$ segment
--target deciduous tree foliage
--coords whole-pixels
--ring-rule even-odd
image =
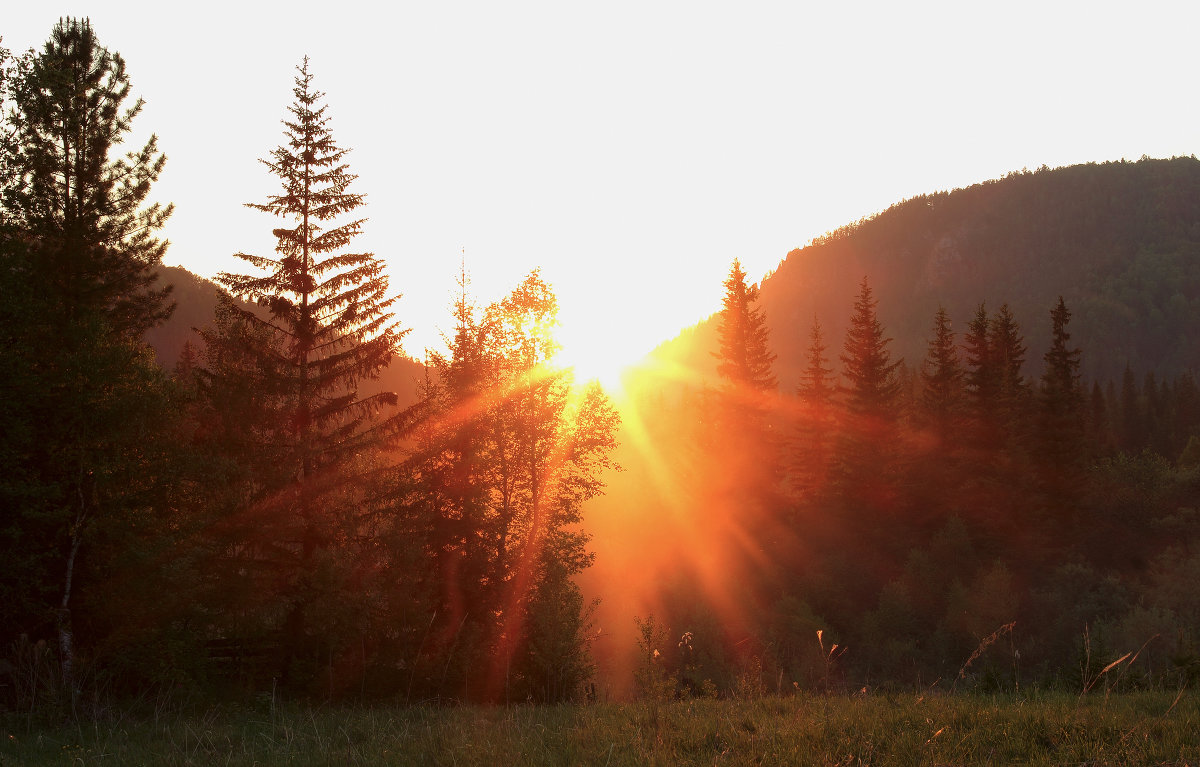
[[[448,356],[432,355],[436,374],[427,387],[433,416],[421,433],[406,505],[427,514],[426,541],[436,602],[431,642],[421,652],[428,685],[449,697],[491,700],[533,699],[551,701],[569,699],[590,674],[586,634],[588,610],[572,578],[591,564],[587,534],[579,528],[582,505],[603,490],[603,473],[611,468],[618,416],[598,385],[577,391],[568,372],[555,366],[557,301],[549,287],[535,271],[507,297],[477,316],[463,292],[456,306],[456,328]]]

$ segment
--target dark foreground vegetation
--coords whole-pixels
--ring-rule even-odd
[[[374,765],[397,764],[511,765],[740,765],[1087,764],[1194,765],[1200,762],[1200,707],[1195,694],[1144,693],[1118,696],[1061,694],[996,696],[870,693],[851,696],[808,696],[743,700],[535,707],[300,708],[274,705],[267,697],[248,707],[232,707],[185,713],[152,710],[103,723],[39,728],[9,723],[1,730],[0,765],[160,764],[165,765]]]

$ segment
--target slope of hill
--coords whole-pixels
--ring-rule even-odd
[[[1173,375],[1200,367],[1200,346],[1192,342],[1200,333],[1200,161],[1193,157],[1084,165],[1019,173],[964,189],[921,196],[897,204],[878,215],[843,228],[791,253],[761,284],[761,302],[770,325],[780,381],[786,390],[797,382],[814,315],[820,320],[835,368],[858,285],[866,275],[879,300],[879,316],[894,340],[893,351],[915,368],[923,357],[937,307],[945,306],[959,334],[982,301],[991,311],[1008,302],[1024,333],[1028,349],[1026,373],[1038,374],[1050,335],[1049,313],[1060,294],[1072,311],[1071,340],[1083,349],[1083,376],[1103,381],[1118,378],[1127,363],[1136,371]],[[659,349],[658,355],[703,370],[712,370],[715,324],[711,319]]]
[[[169,371],[173,368],[186,342],[190,341],[199,348],[203,343],[196,330],[211,326],[218,297],[222,290],[219,286],[180,267],[162,265],[159,272],[159,283],[174,285],[173,299],[176,303],[175,311],[167,322],[148,331],[144,339],[155,351],[159,365]],[[406,357],[397,357],[376,382],[364,382],[361,390],[365,394],[383,390],[396,391],[401,407],[416,402],[419,382],[424,378],[424,366]]]
[[[155,351],[158,364],[169,371],[173,368],[185,344],[189,341],[198,346],[203,344],[196,329],[203,329],[211,325],[221,288],[214,283],[177,266],[159,266],[158,283],[174,285],[171,299],[175,301],[175,310],[166,322],[147,331],[144,339]]]

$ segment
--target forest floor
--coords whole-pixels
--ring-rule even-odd
[[[1185,692],[1077,696],[1064,694],[799,696],[748,701],[713,700],[544,707],[276,707],[265,701],[255,707],[225,706],[191,714],[110,715],[106,721],[47,727],[10,715],[0,719],[0,765],[479,765],[855,765],[1200,765],[1200,695]]]

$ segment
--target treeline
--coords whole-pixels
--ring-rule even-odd
[[[1127,363],[1140,377],[1150,370],[1169,379],[1200,367],[1200,350],[1189,340],[1200,333],[1200,161],[1192,157],[1087,164],[1014,173],[962,189],[917,196],[793,251],[761,284],[761,303],[770,324],[780,381],[793,386],[804,366],[805,330],[816,313],[835,343],[843,339],[849,314],[844,310],[864,273],[870,276],[898,356],[919,361],[930,318],[941,305],[959,322],[965,322],[981,299],[990,297],[1008,304],[1025,322],[1030,347],[1045,350],[1051,342],[1048,323],[1036,321],[1062,295],[1073,312],[1072,334],[1087,353],[1080,372],[1090,380],[1119,382]],[[691,367],[703,368],[716,341],[712,326],[700,327],[705,345],[676,351]],[[1033,356],[1027,366],[1032,375],[1040,375],[1041,357]]]
[[[1146,450],[1174,460],[1181,466],[1194,466],[1200,458],[1200,392],[1192,373],[1184,373],[1171,380],[1158,381],[1153,371],[1146,373],[1140,382],[1132,369],[1127,367],[1119,382],[1110,381],[1102,388],[1098,382],[1093,384],[1090,403],[1091,421],[1096,427],[1096,438],[1103,450],[1137,454]]]
[[[557,299],[534,271],[505,300],[481,309],[471,303],[465,269],[449,352],[433,360],[417,404],[401,409],[395,395],[371,384],[400,350],[402,336],[380,258],[350,248],[363,223],[344,149],[337,144],[306,58],[298,70],[282,142],[263,162],[280,183],[277,193],[251,206],[275,218],[275,254],[238,254],[249,271],[220,275],[225,292],[201,345],[186,344],[172,373],[162,371],[143,337],[173,312],[171,288],[155,281],[167,243],[156,237],[172,207],[146,203],[166,160],[154,139],[124,155],[116,152],[138,114],[122,57],[103,48],[88,21],[64,19],[40,52],[0,56],[5,116],[0,168],[0,339],[0,419],[5,433],[0,445],[0,706],[58,715],[117,696],[189,689],[238,693],[267,689],[291,696],[506,701],[571,699],[590,676],[588,607],[572,578],[590,564],[587,533],[578,526],[581,505],[601,491],[619,420],[602,391],[575,387],[568,373],[552,366]]]
[[[930,319],[924,358],[911,366],[894,357],[871,285],[863,279],[842,342],[828,340],[817,317],[810,322],[805,363],[796,392],[781,394],[776,386],[765,315],[735,262],[718,325],[717,361],[721,384],[699,390],[688,386],[679,397],[644,391],[639,416],[664,450],[688,455],[668,469],[693,487],[686,509],[676,509],[677,530],[704,530],[664,552],[658,582],[646,589],[637,662],[639,690],[645,695],[858,687],[890,684],[1011,690],[1033,683],[1082,689],[1125,652],[1124,684],[1191,684],[1200,674],[1200,602],[1193,587],[1200,572],[1194,540],[1200,531],[1200,447],[1195,380],[1188,374],[1160,384],[1149,374],[1140,385],[1130,370],[1121,382],[1085,385],[1080,379],[1082,352],[1070,342],[1071,310],[1061,298],[1046,310],[1049,343],[1037,378],[1024,373],[1031,357],[1020,322],[1005,303],[995,309],[983,303],[957,327],[943,308]],[[658,528],[657,541],[676,537]]]

